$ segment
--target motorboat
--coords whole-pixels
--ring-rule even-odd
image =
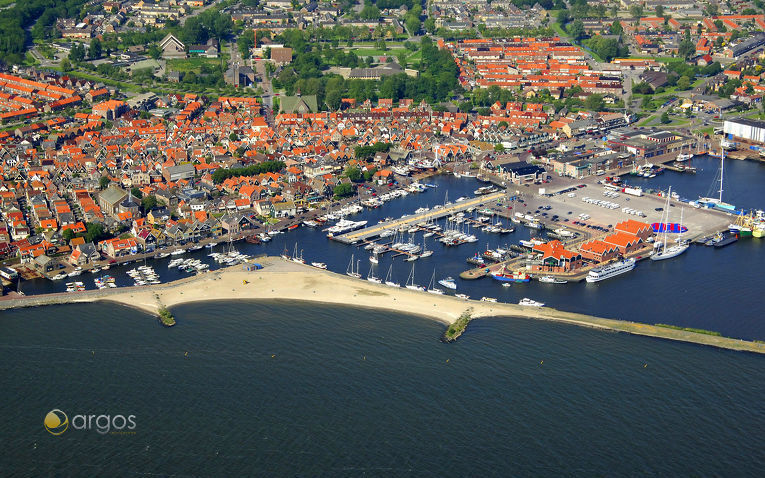
[[[538,307],[542,307],[544,306],[544,302],[539,302],[528,298],[524,298],[519,301],[519,305],[524,306]]]

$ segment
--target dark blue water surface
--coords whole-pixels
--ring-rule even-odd
[[[732,246],[719,250],[695,246],[687,253],[672,260],[656,262],[644,261],[631,273],[597,284],[578,283],[561,286],[534,282],[506,288],[488,278],[475,281],[458,280],[458,291],[477,298],[488,296],[512,303],[528,296],[557,308],[607,317],[652,323],[664,323],[715,330],[727,336],[750,339],[765,339],[765,313],[761,293],[765,288],[765,242],[755,238],[743,240]],[[394,280],[405,284],[412,265],[388,254],[381,257],[379,265],[372,269],[368,251],[329,240],[321,229],[300,228],[277,236],[269,244],[253,245],[242,242],[235,244],[239,250],[251,254],[281,254],[286,248],[291,255],[296,243],[308,262],[319,261],[327,263],[331,271],[345,273],[353,253],[360,262],[360,271],[365,277],[371,270],[383,279],[391,266]],[[486,249],[509,245],[530,237],[530,230],[519,226],[514,234],[500,235],[470,230],[480,238],[476,243],[448,248],[437,242],[435,237],[424,239],[421,233],[416,234],[415,242],[427,241],[427,247],[435,251],[433,256],[415,262],[416,283],[427,285],[435,269],[437,279],[449,276],[458,278],[459,273],[470,267],[465,259]],[[474,179],[443,175],[424,180],[439,187],[390,201],[382,207],[355,215],[354,220],[366,220],[373,224],[384,218],[410,214],[420,207],[442,204],[447,196],[452,201],[461,196],[470,197],[481,183]],[[695,175],[669,172],[652,179],[626,177],[631,183],[664,190],[670,185],[683,197],[694,199],[720,188],[713,183],[719,167],[719,158],[693,158],[692,163],[700,171]],[[753,162],[726,160],[725,198],[742,208],[765,208],[765,189],[761,186],[765,165]],[[21,287],[28,294],[65,290],[65,280],[54,284],[46,280],[26,281]],[[172,257],[151,262],[164,281],[177,279],[188,274],[166,267]],[[136,264],[112,268],[109,273],[116,277],[119,285],[132,285],[132,280],[124,273]],[[184,256],[208,260],[208,248]],[[89,275],[79,277],[90,288],[95,288]],[[550,212],[564,215],[566,211]]]
[[[0,318],[0,418],[0,476],[172,476],[176,477],[287,476],[460,476],[538,476],[631,477],[657,476],[760,477],[765,463],[765,410],[761,404],[765,391],[765,369],[761,356],[525,319],[497,318],[476,320],[456,344],[442,344],[438,339],[444,326],[426,319],[359,308],[242,301],[234,303],[210,302],[173,308],[179,325],[167,330],[146,314],[107,304],[74,305],[7,311]],[[43,429],[43,416],[55,407],[69,414],[134,414],[135,434],[117,435],[70,429],[55,438]]]

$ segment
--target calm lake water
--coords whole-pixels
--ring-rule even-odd
[[[2,312],[0,319],[0,410],[1,476],[173,476],[177,477],[246,476],[608,476],[760,476],[765,462],[765,410],[761,404],[765,391],[765,368],[761,356],[524,319],[498,318],[476,320],[457,344],[441,344],[442,325],[426,319],[359,308],[242,301],[234,303],[211,302],[173,308],[179,324],[168,330],[147,314],[107,304],[73,305]],[[56,438],[43,429],[43,417],[56,407],[72,417],[77,414],[136,415],[136,434],[118,435],[71,429]]]
[[[730,337],[765,340],[765,322],[761,291],[765,290],[765,240],[749,239],[719,250],[697,246],[675,259],[660,262],[644,261],[631,273],[596,284],[583,283],[562,285],[531,283],[504,288],[490,278],[469,282],[457,278],[459,273],[470,267],[464,260],[486,249],[509,245],[530,237],[530,229],[518,226],[514,234],[500,235],[471,230],[480,239],[476,243],[447,248],[433,238],[423,239],[421,232],[415,235],[414,241],[435,251],[432,257],[415,261],[415,283],[427,286],[435,270],[436,279],[452,276],[457,279],[458,291],[477,299],[483,296],[495,297],[502,301],[517,303],[522,297],[529,297],[556,308],[606,317],[653,323],[663,323],[714,330]],[[238,250],[252,254],[280,254],[286,249],[291,255],[296,245],[308,262],[319,261],[327,263],[330,270],[345,274],[353,253],[363,277],[371,272],[384,279],[392,264],[392,279],[404,284],[413,265],[388,254],[381,257],[379,265],[373,267],[368,260],[369,251],[328,240],[323,230],[301,227],[276,237],[266,245],[236,244]],[[353,220],[366,220],[373,224],[384,218],[410,214],[420,207],[442,204],[446,198],[470,197],[481,183],[474,179],[441,175],[424,181],[438,186],[420,194],[414,194],[388,202],[383,207],[354,215]],[[765,190],[762,186],[765,164],[726,159],[725,199],[745,208],[765,208]],[[693,159],[691,163],[699,169],[696,175],[669,172],[652,179],[627,177],[630,183],[665,190],[670,184],[682,197],[695,198],[719,189],[714,182],[720,159],[703,157]],[[22,288],[28,294],[63,291],[65,280],[55,283],[45,280],[23,282]],[[171,258],[147,262],[155,266],[163,281],[178,279],[188,274],[166,267]],[[132,285],[132,280],[124,273],[137,264],[110,269],[120,286]],[[207,248],[184,256],[210,261]],[[91,274],[78,277],[90,288],[95,288]],[[566,217],[566,210],[554,210],[549,212]]]

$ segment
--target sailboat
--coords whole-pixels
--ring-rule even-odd
[[[406,288],[408,289],[420,291],[424,291],[425,289],[424,287],[414,284],[414,265],[413,263],[412,268],[409,277],[406,284]]]
[[[392,280],[392,264],[391,264],[388,272],[385,279],[385,285],[392,287],[400,287],[400,284],[393,281]]]
[[[427,250],[426,247],[426,242],[427,241],[423,240],[422,253],[421,251],[420,257],[428,257],[432,255],[433,253],[433,251],[431,250]]]
[[[352,254],[346,273],[346,275],[347,275],[354,278],[361,278],[361,274],[359,273],[358,272],[358,265],[355,272],[354,269],[353,265],[354,261],[354,255]]]
[[[300,251],[300,255],[298,255],[297,250],[297,243],[295,243],[295,246],[293,256],[291,259],[294,262],[303,264],[306,262],[303,258],[303,252],[302,248]]]
[[[372,271],[373,266],[370,266],[370,269],[367,277],[367,281],[375,283],[380,284],[382,283],[381,279],[375,276],[374,275]]]
[[[687,243],[679,242],[667,248],[667,239],[669,227],[669,213],[670,209],[671,185],[667,194],[667,200],[665,208],[666,214],[666,221],[663,212],[662,215],[662,223],[664,226],[664,233],[663,242],[659,244],[659,250],[650,256],[651,260],[655,261],[673,258],[681,254],[687,250],[689,246]],[[681,219],[680,230],[682,232],[682,217]]]
[[[720,179],[719,194],[719,198],[705,197],[700,197],[698,200],[698,204],[708,208],[716,208],[728,212],[735,210],[735,206],[729,203],[723,202],[722,197],[723,190],[724,168],[725,148],[723,147],[721,141],[721,160],[719,172]]]
[[[445,292],[441,289],[435,288],[435,267],[427,290],[427,292],[434,294],[441,295],[445,294],[443,293]]]

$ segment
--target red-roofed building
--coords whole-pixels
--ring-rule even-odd
[[[617,257],[619,253],[618,247],[600,240],[593,240],[582,244],[579,248],[579,252],[584,259],[597,262],[604,262]]]
[[[632,234],[624,232],[616,232],[604,238],[604,242],[616,246],[621,254],[624,255],[629,254],[641,248],[643,242],[641,238]]]
[[[532,271],[537,272],[552,272],[556,273],[572,271],[582,267],[583,263],[581,254],[576,252],[570,251],[565,248],[560,240],[554,240],[547,243],[534,246],[532,252],[542,263],[532,265]]]
[[[616,224],[615,231],[620,231],[639,237],[645,242],[649,237],[653,236],[653,229],[649,224],[631,219]]]

